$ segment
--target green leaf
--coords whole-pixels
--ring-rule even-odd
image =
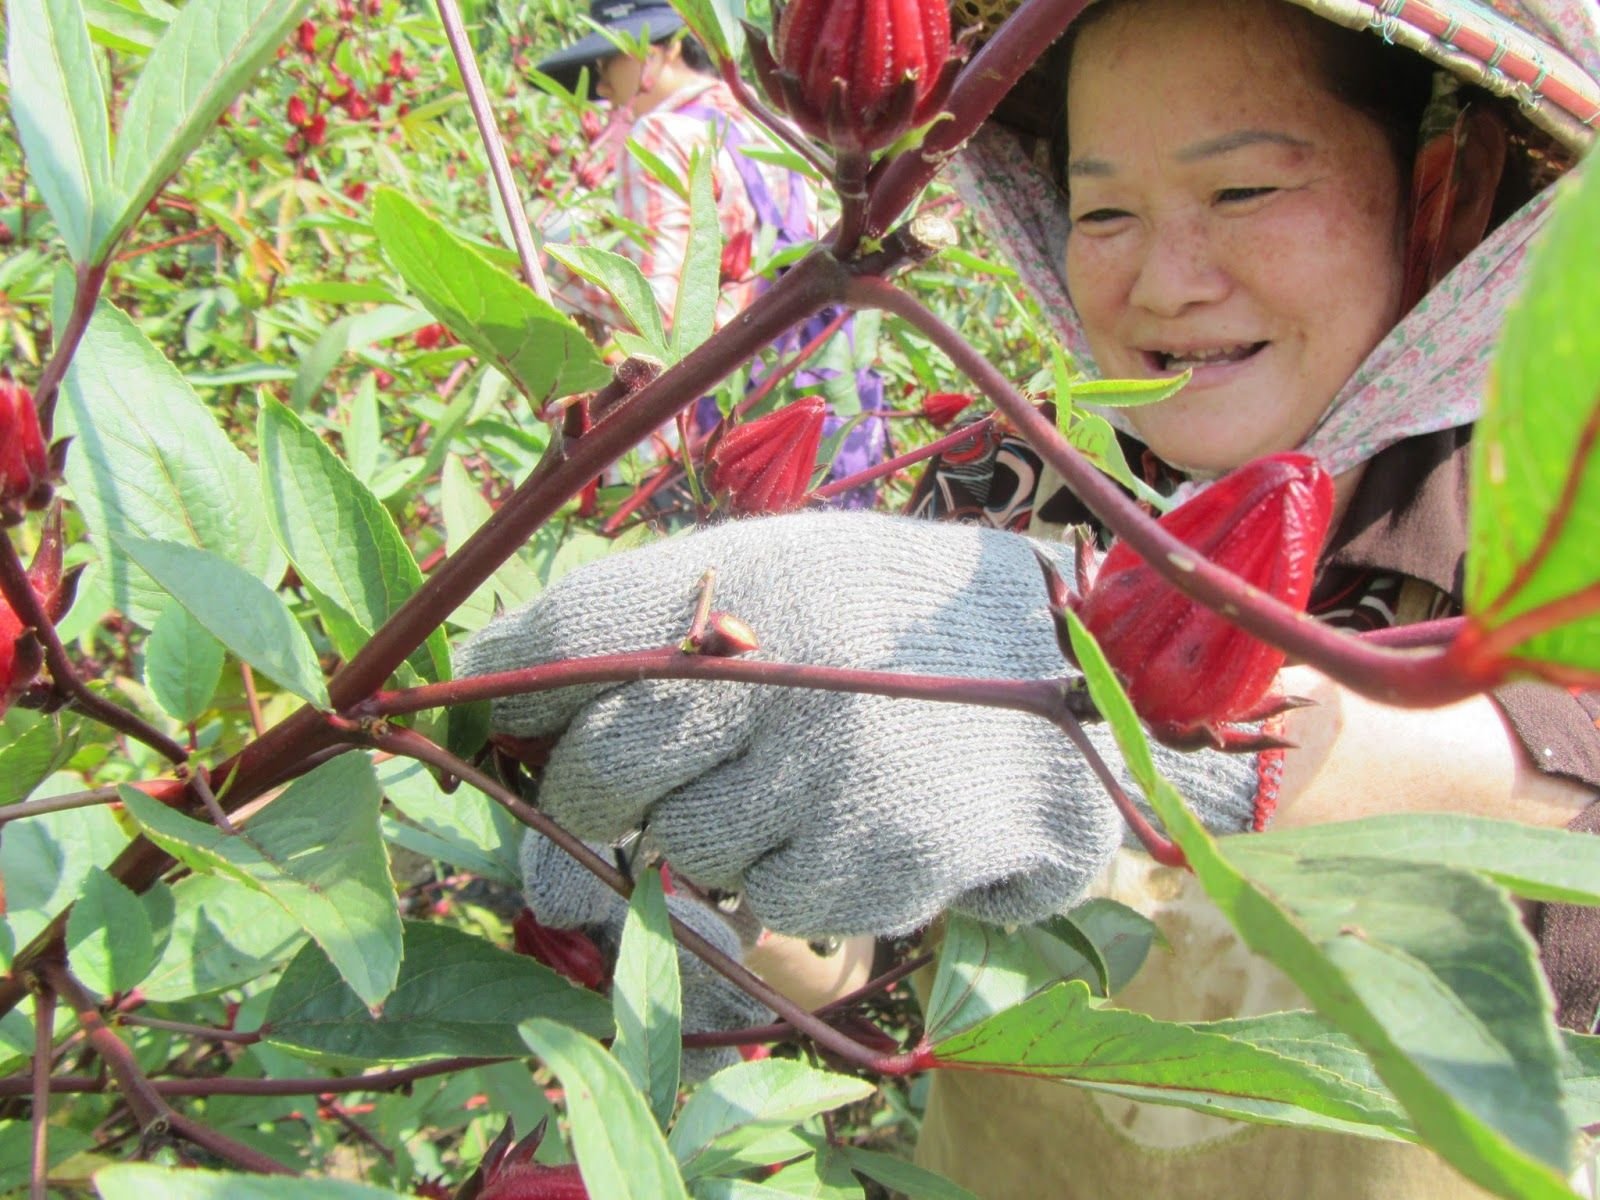
[[[364,349],[373,344],[406,335],[430,323],[432,317],[409,305],[389,304],[372,310],[340,318],[327,328],[301,359],[290,396],[290,405],[297,412],[302,411],[321,387],[332,370],[349,351]]]
[[[866,1081],[821,1071],[794,1060],[774,1058],[736,1064],[717,1073],[690,1096],[671,1132],[668,1143],[688,1179],[716,1173],[735,1160],[743,1148],[816,1115],[865,1098],[874,1091]]]
[[[21,1195],[28,1185],[31,1148],[31,1123],[27,1120],[0,1120],[0,1195]],[[87,1132],[53,1121],[49,1127],[46,1154],[47,1169],[53,1169],[72,1157],[95,1146],[97,1140]]]
[[[671,362],[677,362],[707,339],[715,327],[717,301],[720,296],[720,268],[723,245],[720,222],[712,188],[713,154],[696,153],[690,164],[689,190],[690,230],[676,295],[671,336]]]
[[[93,1179],[101,1200],[276,1200],[408,1200],[402,1194],[366,1184],[308,1177],[268,1177],[131,1163],[123,1163],[97,1170]]]
[[[343,981],[319,948],[308,944],[287,967],[273,995],[267,1014],[271,1043],[296,1052],[362,1062],[397,1063],[460,1055],[491,1057],[525,1055],[516,1024],[533,1017],[548,1017],[602,1037],[612,1034],[607,1002],[527,957],[506,952],[462,930],[407,920],[403,925],[405,950],[399,980],[376,1018]]]
[[[978,1200],[973,1193],[933,1172],[891,1155],[842,1144],[837,1150],[853,1169],[891,1190],[904,1195],[910,1200]]]
[[[109,865],[130,841],[108,808],[101,806],[43,814],[7,824],[0,840],[0,877],[5,883],[6,910],[3,921],[12,933],[13,946],[18,949],[28,944],[57,915],[73,903],[93,869]]]
[[[1292,879],[1279,872],[1263,887],[1229,861],[1253,840],[1239,836],[1219,846],[1156,769],[1136,716],[1097,644],[1074,613],[1067,612],[1072,644],[1095,703],[1112,728],[1129,769],[1206,891],[1252,949],[1272,960],[1317,1006],[1371,1056],[1381,1078],[1401,1101],[1420,1137],[1467,1177],[1502,1196],[1561,1196],[1567,1193],[1560,1176],[1570,1152],[1571,1127],[1561,1106],[1554,1029],[1530,941],[1506,895],[1465,872],[1377,860],[1329,860]]]
[[[306,7],[307,0],[190,0],[178,12],[151,53],[126,102],[119,121],[113,176],[121,204],[121,214],[98,248],[103,250],[142,214],[148,202],[213,127],[219,115],[274,53]]]
[[[48,777],[68,761],[76,750],[80,740],[81,724],[59,712],[47,715],[24,709],[13,709],[0,718],[0,805],[8,805],[23,800]]]
[[[232,443],[175,368],[121,311],[102,301],[65,377],[60,416],[73,440],[65,472],[73,497],[106,567],[114,606],[143,628],[149,629],[170,604],[168,596],[113,546],[112,535],[121,533],[197,546],[228,559],[265,584],[277,585],[287,564],[266,523],[255,466]]]
[[[1455,814],[1407,814],[1384,814],[1353,821],[1275,831],[1253,838],[1240,847],[1246,858],[1283,855],[1286,859],[1358,857],[1444,865],[1475,871],[1522,896],[1539,901],[1600,905],[1600,840],[1564,830]],[[1246,861],[1237,854],[1229,854],[1242,868]]]
[[[1592,551],[1600,530],[1600,474],[1596,435],[1600,428],[1600,313],[1593,301],[1592,264],[1600,259],[1600,171],[1589,164],[1557,194],[1549,223],[1530,257],[1520,296],[1505,319],[1484,412],[1473,433],[1471,533],[1466,569],[1467,613],[1489,629],[1600,585],[1600,560]],[[1587,615],[1521,641],[1512,651],[1514,656],[1600,671],[1600,615],[1591,601]]]
[[[611,294],[624,314],[644,340],[648,354],[665,362],[670,358],[659,305],[649,283],[635,262],[619,254],[593,247],[548,243],[545,248],[547,253],[581,277],[599,286]]]
[[[384,848],[376,825],[381,793],[369,759],[362,754],[347,752],[298,779],[231,837],[214,826],[190,819],[129,787],[119,789],[128,811],[156,843],[194,869],[222,873],[265,892],[293,916],[338,965],[341,974],[367,1005],[379,1005],[395,985],[401,953],[401,928]]]
[[[741,2],[735,10],[726,0],[678,0],[673,6],[715,61],[738,59],[743,47],[743,31],[736,16],[745,10]]]
[[[94,42],[115,51],[127,53],[147,54],[160,39],[169,23],[160,17],[127,6],[117,0],[84,0],[84,11],[90,35]]]
[[[934,1046],[938,1062],[1069,1081],[1137,1100],[1176,1105],[1217,1115],[1375,1136],[1396,1136],[1406,1131],[1405,1118],[1390,1095],[1370,1079],[1370,1069],[1358,1053],[1319,1061],[1317,1040],[1295,1043],[1292,1034],[1305,1031],[1302,1024],[1284,1032],[1277,1047],[1254,1044],[1199,1023],[1162,1022],[1139,1012],[1096,1006],[1082,980],[1054,987]]]
[[[143,539],[113,533],[113,543],[185,608],[195,621],[235,655],[297,696],[325,709],[330,705],[319,662],[307,636],[277,593],[233,563],[209,551],[174,542]]]
[[[157,620],[146,643],[145,672],[147,686],[164,711],[182,725],[194,722],[208,710],[220,678],[226,655],[223,646],[178,603],[173,603]]]
[[[1120,936],[1137,928],[1123,913],[1141,922],[1145,919],[1117,905],[1113,910],[1089,909],[1089,923],[1080,927],[1064,916],[1033,926],[1005,929],[957,916],[947,920],[938,968],[926,1005],[928,1036],[943,1038],[1012,1006],[1058,981],[1075,978],[1103,989],[1107,982],[1119,985],[1128,979],[1139,964],[1123,954],[1115,977],[1093,938],[1097,922]],[[1155,934],[1151,925],[1136,953],[1139,963]],[[1111,913],[1117,911],[1118,925],[1111,925]]]
[[[103,997],[128,990],[142,982],[154,963],[155,951],[149,915],[135,894],[102,869],[94,868],[85,880],[69,915],[66,938],[69,965],[86,986]]]
[[[1103,380],[1082,379],[1073,381],[1070,386],[1070,393],[1074,404],[1081,402],[1104,408],[1138,407],[1162,402],[1177,394],[1192,379],[1192,371],[1187,370],[1179,375],[1155,379]]]
[[[98,65],[79,0],[8,0],[8,58],[10,110],[25,154],[30,176],[50,212],[74,262],[86,265],[99,250],[117,204],[112,183],[106,101]]]
[[[450,616],[450,623],[469,632],[482,628],[494,616],[497,602],[505,610],[520,607],[539,593],[542,586],[537,570],[518,553],[505,560]],[[440,481],[440,506],[445,526],[447,549],[453,554],[492,514],[492,508],[479,490],[480,484],[469,473],[458,455],[451,454],[445,460]]]
[[[234,988],[256,979],[290,959],[307,937],[297,920],[266,893],[222,875],[193,875],[176,883],[171,890],[174,907],[170,939],[140,990],[152,1001],[179,1001]]]
[[[1138,499],[1150,504],[1159,512],[1169,511],[1173,505],[1171,499],[1164,497],[1131,471],[1112,425],[1103,417],[1094,413],[1075,411],[1066,432],[1067,440],[1099,469],[1135,494]]]
[[[611,1051],[637,1089],[648,1098],[658,1126],[666,1128],[676,1104],[681,1064],[681,989],[677,950],[659,874],[651,870],[642,876],[632,894],[613,977],[612,1001],[616,1032]]]
[[[611,376],[592,343],[572,320],[536,296],[518,280],[505,273],[399,193],[387,188],[378,190],[373,205],[374,226],[385,253],[413,291],[435,317],[515,383],[536,407],[565,395],[600,388]]]
[[[429,769],[415,760],[393,758],[377,767],[380,783],[389,802],[412,823],[406,827],[391,822],[385,837],[480,876],[517,889],[522,881],[518,854],[524,827],[503,808],[470,784],[460,783],[451,793],[443,791]]]
[[[553,1020],[536,1019],[523,1022],[518,1030],[525,1043],[557,1075],[564,1089],[573,1145],[588,1194],[614,1200],[688,1200],[683,1181],[643,1098],[621,1066],[593,1039]]]
[[[354,620],[365,639],[394,614],[421,585],[423,575],[392,516],[327,445],[289,408],[270,398],[263,403],[258,424],[261,481],[267,500],[268,517],[278,540],[304,582]],[[428,682],[448,677],[448,650],[442,631],[437,631],[406,660]],[[346,654],[359,647],[340,646]]]

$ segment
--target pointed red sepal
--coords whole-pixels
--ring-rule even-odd
[[[822,398],[810,395],[754,421],[739,425],[726,432],[711,450],[708,483],[732,511],[746,515],[779,513],[799,507],[808,495],[827,409]]]

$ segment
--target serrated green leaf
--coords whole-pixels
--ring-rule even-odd
[[[928,1036],[941,1039],[1014,1005],[1060,980],[1077,979],[1100,987],[1111,971],[1084,931],[1063,918],[1033,926],[1005,929],[953,915],[946,923],[938,968],[926,1005]],[[1092,955],[1084,955],[1084,943],[1089,943]]]
[[[266,399],[261,409],[258,432],[261,477],[270,522],[280,544],[304,582],[333,603],[369,638],[421,585],[423,575],[391,514],[356,477],[345,463],[296,415],[276,400]],[[434,631],[428,642],[406,660],[425,681],[448,678],[448,651],[442,631]]]
[[[145,647],[145,674],[147,686],[164,711],[176,721],[185,724],[197,721],[209,708],[220,678],[226,655],[223,646],[178,603],[173,603],[156,621]]]
[[[462,783],[448,793],[442,790],[428,767],[414,760],[394,758],[378,766],[379,781],[388,800],[408,821],[432,840],[429,853],[459,868],[510,887],[520,887],[522,882],[518,855],[524,827],[501,806],[469,784]],[[391,839],[406,844],[406,839],[398,836]]]
[[[252,981],[290,959],[307,938],[299,922],[265,892],[222,875],[194,875],[180,881],[170,889],[174,905],[170,939],[140,990],[152,1001],[178,1001],[230,989]]]
[[[266,523],[255,466],[232,443],[172,364],[121,311],[102,301],[65,376],[58,432],[74,437],[65,472],[72,495],[106,567],[113,605],[145,630],[150,628],[171,602],[165,593],[113,546],[112,536],[119,533],[200,547],[228,559],[265,584],[277,585],[287,565]]]
[[[322,386],[329,374],[345,355],[353,350],[361,350],[375,343],[403,336],[431,323],[431,316],[408,305],[388,304],[372,310],[343,317],[328,326],[302,357],[288,403],[297,412],[303,411],[311,399]]]
[[[681,989],[677,950],[659,874],[651,870],[640,879],[631,898],[613,976],[612,1001],[616,1032],[611,1052],[640,1092],[648,1098],[658,1125],[665,1130],[676,1104],[681,1064]]]
[[[31,1123],[27,1120],[0,1120],[0,1195],[19,1195],[28,1186],[31,1149]],[[49,1128],[46,1157],[47,1167],[53,1169],[73,1156],[95,1146],[95,1138],[82,1131],[60,1123],[52,1123]]]
[[[933,1053],[939,1062],[1000,1069],[1029,1076],[1067,1080],[1134,1099],[1183,1106],[1215,1115],[1375,1136],[1397,1136],[1407,1132],[1403,1114],[1389,1093],[1359,1073],[1354,1079],[1311,1056],[1297,1057],[1220,1032],[1203,1023],[1162,1022],[1141,1013],[1094,1004],[1082,980],[1051,988],[935,1045]],[[1280,1048],[1295,1045],[1287,1033],[1279,1042]]]
[[[181,815],[130,787],[119,789],[128,811],[153,841],[196,870],[218,871],[266,893],[295,918],[338,966],[340,973],[367,1005],[379,1005],[395,986],[401,954],[401,928],[385,850],[376,825],[381,794],[369,758],[347,752],[298,779],[233,835]]]
[[[670,348],[670,362],[677,362],[707,339],[715,327],[717,303],[720,297],[720,268],[723,245],[720,222],[712,188],[713,155],[709,152],[695,154],[690,164],[689,185],[689,235],[674,304]]]
[[[273,1177],[129,1163],[102,1168],[94,1174],[94,1181],[101,1200],[276,1200],[409,1200],[402,1194],[366,1184],[308,1177]]]
[[[73,902],[93,869],[109,865],[130,841],[107,807],[96,807],[43,814],[7,824],[0,840],[0,876],[5,882],[6,909],[3,923],[10,928],[15,949],[27,945],[57,915]]]
[[[1600,585],[1600,560],[1592,551],[1600,532],[1600,455],[1595,436],[1600,426],[1600,311],[1593,302],[1592,264],[1600,259],[1600,172],[1590,164],[1581,168],[1553,199],[1555,209],[1530,258],[1520,295],[1505,319],[1483,415],[1475,426],[1472,447],[1470,538],[1466,567],[1467,613],[1489,628]],[[1516,656],[1600,671],[1600,617],[1590,605],[1587,615],[1525,640],[1512,651]]]
[[[305,9],[307,0],[189,0],[172,20],[150,54],[121,112],[112,174],[122,209],[102,243],[112,243],[144,210],[149,201],[212,128],[220,114],[275,51]]]
[[[1176,376],[1153,379],[1080,379],[1070,383],[1070,394],[1075,404],[1082,403],[1105,408],[1138,407],[1162,402],[1177,394],[1192,379],[1192,371],[1186,371]]]
[[[397,1063],[460,1055],[493,1057],[525,1055],[516,1024],[532,1017],[547,1017],[603,1037],[613,1031],[606,1000],[574,984],[530,958],[505,951],[461,930],[409,920],[402,924],[405,950],[398,979],[378,1018],[372,1015],[315,945],[307,945],[287,967],[273,995],[267,1014],[271,1042],[288,1050],[356,1062]]]
[[[564,1088],[573,1145],[587,1191],[610,1200],[688,1200],[683,1181],[643,1098],[622,1068],[596,1041],[573,1029],[546,1019],[523,1021],[518,1030],[525,1044],[554,1071]]]
[[[973,1193],[933,1172],[892,1155],[842,1144],[838,1150],[848,1164],[858,1172],[911,1200],[978,1200]]]
[[[1291,859],[1355,857],[1438,864],[1475,871],[1524,897],[1540,901],[1600,905],[1600,839],[1564,830],[1455,814],[1396,813],[1343,822],[1269,832],[1238,847],[1242,855],[1229,855],[1242,866],[1259,856],[1285,856]]]
[[[699,1087],[686,1102],[669,1136],[669,1146],[689,1180],[716,1173],[736,1159],[739,1151],[764,1137],[816,1115],[865,1098],[873,1089],[868,1082],[819,1070],[794,1060],[775,1058],[731,1065]]]
[[[13,709],[0,718],[0,806],[22,801],[50,775],[70,759],[80,741],[81,723],[63,713],[43,714],[24,709]]]
[[[611,294],[618,306],[643,339],[643,346],[649,355],[665,362],[669,355],[659,302],[636,262],[621,255],[594,247],[548,243],[545,247],[546,252],[581,277],[601,287]]]
[[[1472,875],[1440,868],[1367,859],[1353,876],[1340,862],[1262,887],[1233,865],[1228,853],[1250,845],[1247,837],[1214,841],[1178,794],[1157,772],[1137,717],[1093,637],[1071,611],[1067,613],[1073,648],[1096,706],[1112,728],[1129,769],[1208,894],[1253,950],[1270,958],[1318,1007],[1366,1051],[1422,1138],[1462,1173],[1497,1195],[1553,1198],[1568,1194],[1560,1176],[1570,1152],[1571,1127],[1560,1103],[1556,1035],[1530,941],[1506,895]]]
[[[450,623],[471,633],[491,621],[497,605],[506,610],[520,607],[539,593],[543,586],[537,572],[519,553],[511,556],[451,614]],[[492,509],[458,455],[451,454],[445,460],[440,481],[440,507],[445,525],[447,549],[453,554],[492,514]]]
[[[374,199],[373,223],[385,253],[413,291],[435,317],[515,383],[538,407],[562,396],[602,387],[611,376],[594,346],[571,319],[537,297],[519,281],[504,272],[398,192],[381,188]]]
[[[112,179],[106,99],[96,58],[79,0],[9,0],[7,33],[10,110],[27,160],[30,176],[50,212],[74,262],[86,264],[101,246],[117,206]]]
[[[233,563],[212,552],[174,542],[112,534],[114,545],[162,587],[207,631],[235,655],[289,691],[326,710],[330,704],[319,662],[307,636],[277,593]]]
[[[88,988],[104,997],[131,989],[143,980],[154,963],[154,942],[148,913],[136,895],[101,868],[93,868],[84,881],[68,918],[66,941],[69,966]]]

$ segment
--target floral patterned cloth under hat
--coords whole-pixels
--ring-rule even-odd
[[[1479,417],[1490,362],[1505,310],[1515,294],[1528,248],[1546,221],[1553,198],[1548,188],[1506,221],[1425,296],[1373,351],[1339,393],[1300,449],[1319,457],[1336,476],[1409,436],[1465,425]],[[1418,49],[1471,82],[1517,98],[1531,121],[1568,151],[1581,151],[1600,126],[1600,10],[1592,0],[1495,0],[1493,7],[1467,0],[1382,0],[1293,0],[1343,25],[1366,25],[1381,37]],[[1058,336],[1088,373],[1095,369],[1062,275],[1068,214],[1050,174],[1047,147],[991,121],[973,138],[955,164],[955,184],[1019,271]],[[1547,91],[1559,77],[1562,107],[1553,104]],[[1507,68],[1523,75],[1529,63],[1533,74],[1526,81],[1504,73]]]

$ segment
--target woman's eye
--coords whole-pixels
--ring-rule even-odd
[[[1101,208],[1091,210],[1072,218],[1073,225],[1088,224],[1104,224],[1130,216],[1127,211],[1110,208]]]
[[[1221,189],[1216,194],[1216,200],[1220,203],[1228,204],[1244,202],[1261,198],[1278,190],[1274,187],[1238,187]]]

